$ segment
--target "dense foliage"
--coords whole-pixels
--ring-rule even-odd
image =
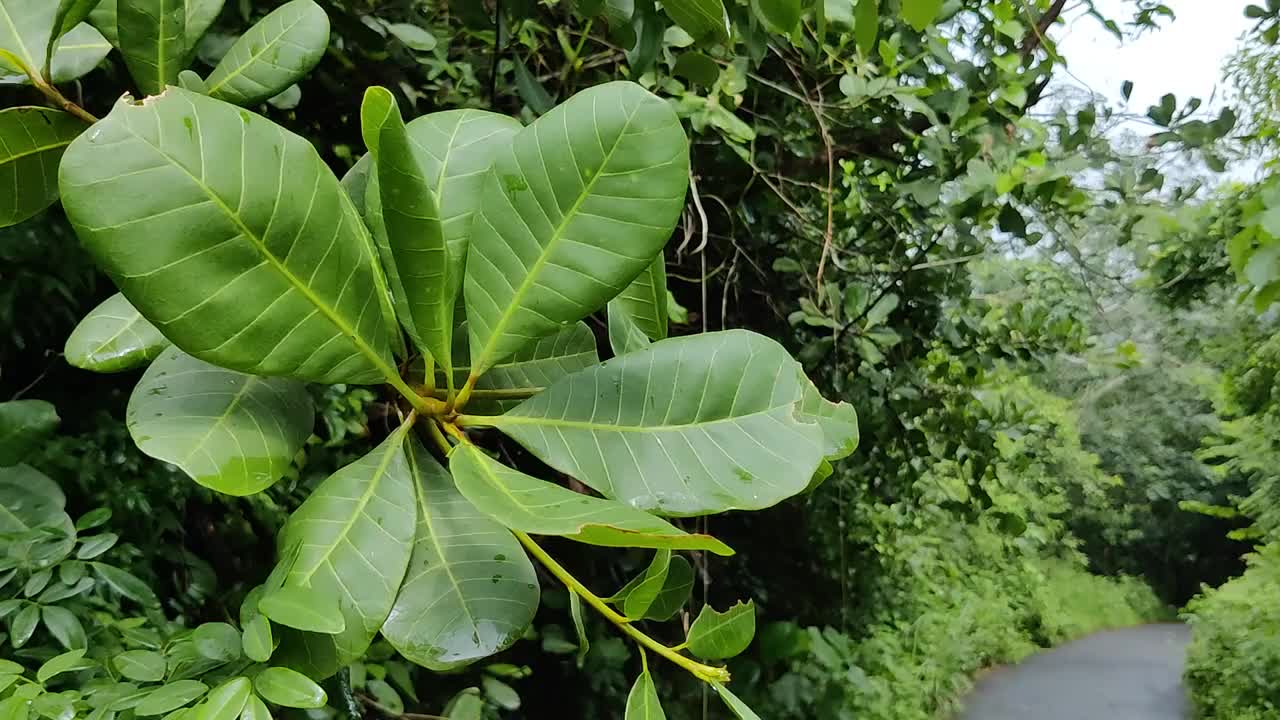
[[[1228,70],[1239,89],[1233,109],[1169,95],[1145,112],[1149,137],[1115,132],[1134,113],[1059,86],[1061,0],[241,0],[0,0],[0,113],[0,237],[0,475],[1,716],[253,720],[303,707],[313,716],[736,718],[934,718],[956,706],[978,671],[1098,629],[1170,618],[1172,607],[1244,570],[1240,557],[1260,545],[1245,575],[1189,605],[1197,631],[1189,677],[1207,717],[1266,717],[1280,672],[1235,672],[1255,659],[1240,638],[1266,643],[1280,484],[1273,302],[1280,295],[1275,180],[1217,182],[1230,160],[1271,156],[1275,103],[1269,75],[1280,6],[1251,8],[1259,30]],[[1116,16],[1083,2],[1081,24],[1122,39],[1158,28],[1172,13],[1156,0],[1128,0]]]

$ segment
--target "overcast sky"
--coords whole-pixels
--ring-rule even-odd
[[[1060,52],[1068,61],[1070,72],[1077,80],[1066,77],[1063,81],[1083,85],[1104,96],[1119,100],[1122,82],[1129,79],[1135,83],[1131,107],[1141,113],[1168,91],[1175,93],[1181,106],[1188,97],[1197,96],[1208,102],[1216,89],[1221,97],[1223,64],[1237,45],[1239,36],[1253,24],[1242,14],[1249,0],[1164,0],[1177,14],[1176,20],[1163,23],[1161,28],[1121,44],[1094,19],[1077,11],[1067,21],[1066,26],[1056,30]],[[1098,6],[1113,19],[1123,20],[1124,0],[1098,0]]]

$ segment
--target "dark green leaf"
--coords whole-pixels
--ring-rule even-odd
[[[127,413],[128,428],[139,449],[150,456],[174,464],[200,484],[220,492],[240,496],[253,494],[271,486],[289,470],[295,457],[313,431],[314,410],[304,382],[282,378],[267,378],[224,369],[187,355],[174,346],[162,352],[132,391]]]
[[[240,632],[228,623],[218,622],[200,624],[195,630],[192,636],[193,644],[196,650],[202,657],[218,662],[228,662],[238,659],[241,653],[241,639]]]
[[[127,66],[140,91],[145,95],[157,95],[176,82],[179,73],[186,65],[187,42],[185,30],[187,16],[184,0],[117,0],[117,29],[120,47]]]
[[[859,52],[868,58],[874,57],[879,29],[879,0],[856,0],[857,4],[855,10],[854,27],[856,42]]]
[[[514,56],[513,61],[514,73],[517,90],[521,98],[536,115],[542,115],[551,111],[555,106],[555,101],[538,79],[528,68],[521,56]]]
[[[915,30],[922,32],[935,20],[942,8],[944,0],[901,0],[901,15]]]
[[[163,680],[167,667],[167,663],[164,655],[158,652],[143,650],[131,650],[119,654],[112,658],[112,663],[122,676],[131,680],[142,682],[158,682]]]
[[[10,617],[9,626],[9,642],[15,649],[23,646],[32,636],[40,620],[40,607],[34,603],[28,602],[15,614]]]
[[[244,106],[257,104],[277,95],[304,77],[319,62],[328,47],[330,26],[327,14],[314,0],[292,0],[271,12],[240,37],[206,79],[207,93],[212,97]]]
[[[690,81],[710,88],[720,78],[720,66],[708,55],[698,52],[686,52],[679,55],[676,64],[672,70],[672,74],[677,77],[682,77]]]
[[[60,420],[55,407],[50,403],[40,400],[15,400],[0,403],[0,466],[9,466],[17,464],[53,433]]]
[[[722,684],[715,682],[710,683],[725,704],[734,714],[740,720],[760,720],[759,716],[753,711]]]
[[[77,617],[70,610],[56,605],[46,605],[41,608],[41,612],[43,623],[46,628],[63,647],[69,650],[84,650],[87,646],[87,638],[82,625]]]
[[[697,42],[723,42],[729,38],[729,19],[722,0],[664,0],[662,6],[669,16]]]
[[[110,565],[95,562],[89,563],[101,580],[118,593],[145,606],[158,606],[159,602],[153,591],[141,580],[130,573]]]
[[[659,621],[668,621],[681,610],[690,597],[694,583],[694,572],[692,566],[687,559],[680,555],[676,555],[671,558],[669,568],[663,586],[646,611],[644,618]]]
[[[653,603],[664,587],[670,566],[671,554],[670,550],[663,549],[657,551],[652,561],[640,579],[624,598],[622,606],[626,617],[632,619],[640,619],[645,617],[651,608]]]
[[[409,567],[394,606],[382,628],[382,634],[406,659],[437,671],[452,669],[502,651],[522,636],[537,610],[539,599],[536,572],[520,545],[506,528],[478,510],[457,490],[447,472],[416,439],[410,439],[408,459],[417,489],[418,528]]]
[[[723,613],[718,612],[709,606],[705,606],[689,629],[687,644],[689,651],[700,657],[711,660],[720,660],[735,657],[747,648],[754,636],[755,630],[755,612],[753,601],[745,604],[738,603]]]
[[[324,690],[312,680],[293,670],[281,667],[273,667],[264,670],[253,679],[253,686],[258,695],[268,701],[285,707],[306,709],[323,707],[327,701],[327,696]]]
[[[184,706],[203,695],[208,688],[204,683],[194,680],[180,680],[165,685],[153,691],[144,698],[134,709],[135,714],[139,716],[149,716],[165,714]]]
[[[799,25],[803,9],[801,0],[751,0],[751,7],[755,15],[769,31],[777,34],[788,35]],[[904,0],[906,4],[917,0]]]
[[[76,557],[83,560],[92,559],[104,553],[116,544],[119,538],[115,533],[105,533],[103,534],[85,537],[80,538],[81,545],[76,553]]]
[[[584,622],[581,597],[577,593],[570,591],[569,596],[569,603],[571,615],[578,643],[578,647],[576,661],[579,668],[583,667],[585,659],[590,649],[590,645]]]
[[[87,135],[72,144],[62,162],[60,180],[65,209],[83,243],[135,307],[180,348],[221,367],[262,375],[281,375],[318,382],[378,382],[396,375],[389,349],[389,326],[371,306],[381,302],[372,243],[350,200],[309,142],[243,109],[173,87],[163,95],[140,104],[124,99]],[[140,251],[135,240],[142,235],[152,240]]]
[[[9,200],[0,199],[0,227],[7,227],[28,219],[53,204],[58,199],[58,166],[65,150],[86,128],[83,122],[71,115],[57,110],[32,107],[16,107],[0,110],[0,187],[14,188],[3,193]]]

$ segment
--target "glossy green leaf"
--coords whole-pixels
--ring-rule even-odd
[[[115,533],[104,533],[102,534],[81,538],[81,546],[76,553],[76,557],[83,560],[92,559],[104,553],[116,544],[119,538]]]
[[[250,696],[241,712],[240,720],[272,720],[272,716],[266,704],[256,695]]]
[[[651,603],[644,615],[645,620],[667,621],[676,615],[689,600],[694,583],[694,569],[685,557],[677,555],[671,558],[668,570],[663,586]]]
[[[467,444],[454,449],[450,456],[450,468],[458,488],[477,508],[510,528],[533,534],[562,536],[585,543],[610,547],[639,547],[706,550],[721,555],[730,555],[733,551],[711,536],[687,534],[663,520],[624,504],[576,493],[568,489],[530,476],[508,467],[489,457],[473,445]]]
[[[664,587],[670,566],[671,556],[670,550],[663,549],[656,552],[655,556],[646,570],[635,585],[627,594],[622,603],[625,616],[631,619],[640,619],[646,616],[655,600]]]
[[[485,179],[481,209],[473,222],[464,286],[474,375],[479,375],[530,342],[549,335],[603,307],[646,269],[668,239],[683,207],[688,181],[688,142],[672,107],[633,83],[615,82],[584,90],[515,135],[510,144],[502,149]],[[543,157],[560,158],[559,163],[543,164]]]
[[[449,670],[502,651],[519,639],[531,623],[539,602],[538,580],[532,564],[512,534],[502,525],[481,512],[458,491],[447,472],[416,439],[410,439],[408,459],[417,489],[417,528],[412,557],[396,602],[383,626],[382,634],[406,659],[436,671]]]
[[[867,57],[873,57],[877,47],[876,43],[879,31],[879,0],[857,0],[854,18],[854,30],[857,46],[860,53]]]
[[[233,720],[241,713],[251,694],[252,688],[250,680],[244,677],[234,677],[211,690],[202,704],[198,707],[196,716],[197,720]]]
[[[16,465],[11,467],[0,467],[0,551],[12,559],[38,566],[46,566],[67,556],[75,545],[76,535],[72,521],[65,511],[66,499],[58,485],[37,470],[25,465]],[[29,539],[9,541],[1,536],[5,534],[21,534],[36,528],[48,528],[58,533],[45,539]]]
[[[76,327],[66,342],[64,354],[69,364],[90,371],[106,373],[125,371],[148,364],[169,345],[169,341],[129,303],[122,294],[117,293],[92,310]]]
[[[763,509],[804,490],[823,457],[823,432],[817,423],[796,412],[803,391],[795,360],[774,340],[747,331],[735,330],[669,339],[567,377],[505,415],[483,420],[521,443],[550,466],[581,481],[607,496],[635,507],[674,516],[699,515],[735,509]]]
[[[46,605],[41,607],[41,616],[44,626],[63,648],[70,650],[84,650],[87,646],[87,640],[84,628],[76,615],[66,608],[54,605]]]
[[[349,198],[309,142],[243,109],[173,87],[162,95],[139,104],[124,99],[92,131],[72,144],[62,162],[60,180],[65,208],[83,243],[134,306],[179,347],[201,359],[231,369],[263,375],[284,375],[317,382],[374,383],[397,374],[391,363],[388,326],[376,307],[381,301],[371,241]],[[141,249],[135,241],[140,235],[152,240]]]
[[[633,686],[628,696],[625,708],[625,720],[665,720],[666,716],[661,706],[656,687],[647,668],[639,677]]]
[[[270,622],[265,614],[255,612],[248,617],[242,620],[242,650],[245,656],[256,662],[266,662],[274,650],[274,639]]]
[[[615,301],[611,301],[607,307],[608,330],[608,336],[611,348],[615,356],[619,356],[646,349],[652,344],[650,339],[635,321],[634,317]]]
[[[208,690],[208,686],[201,682],[194,680],[179,680],[165,685],[153,691],[144,698],[134,709],[135,714],[139,716],[151,716],[165,714],[182,707],[202,696]]]
[[[111,659],[112,664],[123,677],[140,682],[158,682],[163,680],[167,667],[167,663],[164,655],[158,652],[143,650],[129,650],[115,656]]]
[[[698,42],[722,42],[729,38],[730,23],[723,0],[664,0],[662,4],[664,9],[676,23]]]
[[[945,0],[901,0],[901,17],[910,24],[916,31],[923,31],[935,20],[942,8]]]
[[[159,602],[153,591],[141,580],[134,575],[128,572],[107,564],[91,561],[90,565],[101,580],[119,594],[147,607],[159,606]]]
[[[417,346],[427,352],[448,370],[452,342],[454,298],[458,281],[447,276],[450,265],[435,195],[415,151],[393,95],[386,88],[374,87],[367,90],[362,108],[362,127],[370,153],[374,156],[380,205],[387,241],[403,295],[396,309],[409,315],[401,320]]]
[[[241,654],[241,638],[239,630],[227,623],[221,622],[203,623],[195,629],[192,635],[192,641],[196,652],[203,657],[218,662],[229,662],[238,659]]]
[[[403,447],[410,425],[406,423],[366,456],[336,472],[317,487],[300,508],[293,513],[281,533],[280,548],[297,548],[297,556],[284,580],[286,586],[304,588],[321,597],[336,598],[346,621],[344,630],[337,634],[285,632],[274,661],[298,670],[316,679],[327,677],[362,655],[384,622],[395,601],[409,561],[415,530],[415,493],[413,476]]]
[[[687,647],[693,654],[705,659],[716,660],[726,659],[737,656],[749,646],[755,634],[755,610],[753,602],[738,603],[723,613],[716,611],[708,605],[703,607],[697,618],[690,627],[687,639]]]
[[[716,682],[710,682],[713,688],[721,698],[724,703],[734,714],[740,720],[760,720],[759,716],[727,688],[723,684]]]
[[[13,648],[20,648],[29,641],[38,625],[40,618],[40,607],[34,603],[28,603],[9,618],[9,641]]]
[[[7,227],[28,219],[53,204],[58,199],[58,167],[65,150],[85,129],[85,124],[73,116],[53,109],[30,107],[16,107],[0,110],[0,187],[7,188],[0,197],[0,227]]]
[[[304,77],[321,59],[328,47],[330,27],[328,16],[314,0],[292,0],[271,12],[240,37],[206,79],[207,91],[211,97],[245,106],[259,103],[277,95]]]
[[[282,667],[272,667],[264,670],[254,677],[253,686],[256,693],[266,700],[280,706],[306,709],[323,707],[327,701],[327,695],[321,687],[309,678],[293,670]]]
[[[100,32],[89,24],[80,24],[56,42],[52,60],[50,75],[55,83],[67,83],[78,79],[97,68],[113,47]]]
[[[84,657],[86,649],[80,648],[63,653],[48,660],[37,669],[36,678],[40,683],[44,683],[56,676],[65,672],[71,672],[96,666],[95,662]]]
[[[751,7],[755,15],[769,31],[777,34],[788,35],[799,25],[802,16],[803,8],[801,0],[751,0]]]
[[[485,695],[492,703],[505,710],[512,711],[518,710],[522,704],[518,692],[509,685],[490,675],[481,677],[481,686]]]
[[[331,598],[318,595],[305,588],[286,586],[266,592],[259,603],[259,610],[272,621],[287,627],[314,633],[331,634],[342,633],[346,627],[346,620],[337,603]]]
[[[38,445],[50,436],[58,426],[60,419],[55,408],[51,403],[41,400],[29,399],[0,402],[0,466],[15,465],[36,449]]]
[[[259,377],[217,367],[170,347],[149,367],[133,391],[127,411],[127,423],[134,441],[144,453],[177,466],[200,484],[220,492],[238,496],[249,495],[268,488],[286,473],[314,427],[314,408],[304,383],[295,380]]]
[[[187,51],[186,26],[186,9],[184,0],[117,0],[117,26],[118,40],[126,65],[138,88],[145,95],[158,95],[169,85],[175,84],[179,73],[185,68]]]

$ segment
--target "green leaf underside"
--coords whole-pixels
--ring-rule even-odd
[[[478,510],[455,487],[448,473],[415,438],[410,441],[408,460],[416,482],[418,516],[416,537],[408,570],[394,606],[382,628],[382,634],[406,659],[436,671],[450,670],[504,650],[521,637],[534,617],[540,598],[535,570],[518,542],[505,527]]]
[[[96,68],[113,47],[102,34],[88,23],[74,26],[66,34],[62,34],[53,42],[49,75],[54,83],[65,83],[74,81]],[[13,61],[7,62],[0,55],[0,85],[31,85],[29,74],[12,67]],[[36,72],[43,74],[43,57]],[[0,41],[0,49],[14,53]],[[0,25],[4,16],[0,15]]]
[[[630,589],[623,601],[624,615],[631,619],[639,619],[645,617],[658,595],[663,589],[670,568],[671,554],[670,550],[658,550],[654,558],[635,586]]]
[[[625,311],[648,338],[654,341],[664,339],[668,336],[668,307],[667,280],[664,255],[659,254],[647,269],[643,272],[617,297],[610,302],[610,308],[616,305]]]
[[[225,0],[184,0],[186,8],[185,34],[188,58],[194,53],[199,42],[217,18],[225,4]]]
[[[278,94],[302,78],[315,67],[328,47],[330,28],[328,16],[323,9],[312,0],[293,0],[276,9],[259,21],[236,41],[206,80],[208,94],[212,97],[245,106],[260,103]]]
[[[738,603],[723,613],[716,611],[709,605],[704,606],[689,630],[687,641],[688,648],[693,654],[708,660],[717,660],[730,658],[736,656],[745,650],[755,635],[755,611],[753,602],[744,603]]]
[[[804,490],[823,456],[822,429],[796,412],[802,391],[797,363],[773,340],[745,330],[732,330],[670,339],[569,376],[501,417],[485,418],[483,423],[500,429],[552,467],[574,477],[606,496],[635,507],[675,516],[701,515],[735,509],[762,509]]]
[[[646,670],[638,678],[629,693],[625,708],[624,720],[665,720],[666,716],[661,706],[656,687],[650,673]]]
[[[664,0],[663,7],[676,23],[697,41],[709,41],[724,40],[729,37],[729,20],[722,0]]]
[[[478,375],[524,346],[600,309],[645,270],[668,239],[683,207],[689,172],[688,142],[672,107],[633,83],[613,82],[582,91],[519,132],[497,156],[484,181],[482,205],[473,222],[464,289],[469,326],[473,373]]]
[[[71,145],[62,161],[60,180],[65,208],[82,242],[134,306],[176,345],[195,356],[221,366],[260,375],[282,375],[323,383],[372,383],[396,375],[390,359],[388,329],[381,312],[371,244],[351,202],[309,142],[243,109],[172,87],[164,95],[138,103],[123,99],[105,119]]]
[[[314,408],[304,383],[284,378],[259,377],[217,367],[170,347],[156,359],[133,390],[127,412],[127,425],[139,449],[150,456],[177,465],[195,481],[218,492],[241,496],[256,493],[272,485],[283,476],[313,430]]]
[[[0,0],[0,48],[14,56],[25,68],[10,67],[11,63],[0,60],[0,67],[11,72],[39,72],[43,70],[47,51],[54,34],[58,0]]]
[[[477,382],[476,390],[490,390],[521,388],[544,388],[573,373],[600,362],[594,333],[586,323],[579,322],[552,335],[525,346],[489,369]],[[455,338],[454,357],[454,375],[462,382],[471,371],[463,324]],[[518,402],[503,403],[503,409],[514,407]]]
[[[344,631],[333,635],[285,631],[274,661],[317,679],[330,676],[340,668],[359,658],[367,649],[392,608],[408,564],[415,531],[415,493],[412,473],[403,446],[410,426],[405,424],[367,455],[325,479],[290,518],[281,534],[280,548],[297,548],[297,556],[284,580],[286,586],[308,588],[315,596],[336,598],[346,621]]]
[[[759,716],[727,688],[723,684],[716,682],[710,683],[725,704],[734,714],[740,720],[760,720]]]
[[[581,494],[560,486],[530,476],[508,467],[489,457],[472,444],[454,448],[450,455],[450,468],[459,491],[479,509],[507,527],[527,533],[561,536],[584,543],[609,547],[628,547],[706,550],[721,555],[731,555],[733,550],[711,536],[688,534],[657,517],[620,503]]]
[[[383,226],[403,295],[399,308],[408,313],[406,327],[417,346],[428,353],[447,369],[449,365],[456,281],[448,277],[449,261],[435,195],[414,149],[394,97],[386,88],[374,87],[367,91],[365,104],[370,111],[362,111],[362,120],[377,124],[362,129],[370,138],[366,143],[374,156]]]
[[[0,402],[0,466],[14,465],[21,461],[52,433],[58,425],[59,419],[56,409],[51,403],[41,400],[30,399]]]
[[[0,111],[0,227],[10,226],[30,218],[54,203],[58,196],[58,166],[65,150],[85,129],[84,123],[69,114],[51,109],[31,107],[16,107]]]
[[[64,510],[66,502],[65,497],[59,487],[45,475],[27,465],[16,465],[11,467],[0,467],[0,534],[18,534],[40,527],[49,527],[63,533],[65,537],[40,541],[31,540],[9,541],[0,536],[0,551],[15,559],[38,563],[41,559],[60,558],[70,552],[75,542],[75,530],[71,519]]]
[[[122,294],[117,293],[96,307],[78,324],[66,342],[64,354],[69,364],[82,369],[105,373],[125,371],[147,364],[171,343],[127,301]]]
[[[651,345],[651,340],[641,329],[632,316],[620,305],[615,301],[610,302],[607,308],[608,334],[610,346],[615,356],[623,355],[643,350]]]
[[[158,95],[169,85],[176,83],[178,75],[185,67],[186,55],[186,8],[183,0],[117,0],[117,28],[119,45],[130,73],[141,92],[146,95]]]

